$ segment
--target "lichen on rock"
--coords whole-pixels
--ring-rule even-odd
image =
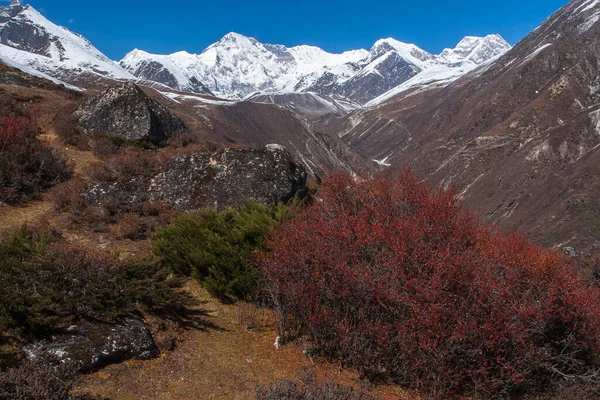
[[[74,114],[79,117],[78,128],[85,133],[99,133],[117,136],[132,140],[146,140],[156,142],[161,142],[166,140],[175,133],[184,132],[187,128],[183,120],[174,114],[164,106],[151,98],[132,82],[126,82],[109,88],[91,97],[83,103]]]
[[[211,152],[196,152],[175,159],[162,168],[158,174],[151,176],[141,176],[124,183],[103,183],[92,188],[85,196],[89,202],[97,204],[104,202],[119,202],[123,204],[131,204],[148,201],[163,201],[180,210],[193,211],[206,207],[224,208],[242,204],[249,201],[254,201],[269,204],[288,201],[305,188],[307,175],[304,167],[293,160],[286,148],[269,146],[262,148],[234,148]]]

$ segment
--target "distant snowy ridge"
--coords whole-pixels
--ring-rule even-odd
[[[289,48],[282,45],[264,44],[252,38],[235,33],[229,33],[199,54],[180,52],[168,55],[155,55],[137,49],[129,53],[121,60],[120,65],[132,74],[145,79],[158,81],[175,89],[214,94],[220,97],[239,100],[258,92],[263,94],[311,92],[327,96],[335,95],[346,97],[354,102],[365,103],[425,71],[440,71],[444,77],[458,76],[471,70],[490,59],[506,52],[512,47],[499,35],[465,38],[453,49],[447,49],[439,55],[433,55],[412,44],[407,44],[391,38],[378,40],[369,51],[363,49],[334,54],[313,46],[298,46]],[[203,86],[197,89],[199,81]]]
[[[23,6],[16,0],[10,6],[0,7],[0,58],[11,61],[13,65],[48,76],[59,81],[81,86],[103,79],[139,81],[152,86],[203,95],[215,96],[230,100],[242,100],[257,93],[264,95],[305,94],[305,96],[269,98],[254,96],[251,100],[290,104],[304,110],[321,108],[320,112],[335,110],[342,113],[359,106],[379,101],[398,88],[435,82],[449,82],[509,50],[511,46],[500,36],[466,37],[454,48],[445,50],[439,55],[431,54],[415,45],[401,42],[392,38],[378,40],[370,50],[360,49],[337,54],[329,53],[318,47],[303,45],[289,48],[283,45],[263,44],[252,38],[231,32],[197,55],[182,51],[167,55],[156,55],[137,49],[129,53],[118,63],[109,59],[83,37],[51,22],[30,6]],[[590,0],[587,5],[594,5],[596,0]]]
[[[137,49],[129,53],[121,60],[120,65],[134,75],[150,79],[160,78],[166,84],[180,90],[193,90],[195,82],[201,82],[215,95],[226,98],[241,99],[255,92],[295,92],[308,86],[316,78],[326,72],[331,72],[348,78],[354,75],[356,67],[351,65],[367,57],[369,53],[365,50],[351,51],[340,54],[328,53],[319,48],[310,46],[300,46],[289,48],[279,45],[262,44],[254,39],[230,32],[218,42],[210,46],[200,54],[191,54],[183,51],[168,55],[155,55]]]

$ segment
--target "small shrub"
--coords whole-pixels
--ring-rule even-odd
[[[120,146],[118,144],[106,137],[98,137],[92,146],[92,151],[94,155],[101,159],[107,159],[113,156],[120,154],[121,150]]]
[[[142,239],[146,237],[146,227],[141,217],[136,213],[126,213],[122,218],[120,222],[116,225],[115,230],[115,237],[120,238],[134,240]]]
[[[85,173],[96,182],[125,182],[139,176],[149,176],[155,174],[159,171],[161,165],[159,156],[156,152],[136,149],[128,149],[128,150],[108,158],[104,161],[96,163],[89,168]]]
[[[27,361],[16,367],[10,368],[3,372],[0,372],[0,399],[13,400],[102,400],[100,398],[85,394],[71,395],[71,391],[73,387],[76,376],[76,372],[73,366],[68,364],[63,364],[49,365],[46,363],[40,363]]]
[[[77,127],[78,118],[73,114],[77,109],[77,104],[71,103],[60,109],[53,119],[52,124],[57,135],[67,145],[72,146],[85,151],[89,150],[89,136],[80,133]]]
[[[376,400],[373,396],[358,391],[351,387],[328,382],[323,384],[318,382],[314,371],[306,371],[298,383],[289,379],[270,384],[268,388],[259,384],[256,391],[256,399],[259,400]]]
[[[167,147],[178,148],[183,148],[191,146],[200,145],[205,144],[196,136],[187,132],[182,133],[177,133],[173,135],[168,139],[167,143]]]
[[[237,303],[238,326],[245,330],[249,331],[261,328],[267,325],[268,320],[266,310],[267,309],[263,307],[259,307],[257,303],[241,301]]]
[[[204,209],[196,213],[185,214],[175,219],[171,225],[156,232],[152,237],[154,253],[163,259],[164,263],[172,268],[174,272],[184,275],[192,275],[200,281],[212,295],[224,301],[247,298],[256,292],[258,272],[248,261],[249,257],[265,244],[265,234],[288,216],[289,212],[284,205],[273,211],[264,205],[252,203],[238,208],[221,211],[214,209]]]
[[[14,338],[25,340],[46,336],[59,329],[66,327],[80,319],[90,318],[107,321],[112,321],[138,310],[168,314],[169,310],[177,310],[177,304],[185,304],[188,298],[174,289],[180,285],[179,280],[171,276],[170,271],[163,269],[154,259],[120,261],[112,255],[61,241],[56,233],[34,233],[25,227],[0,240],[0,346]]]
[[[262,255],[260,266],[280,319],[282,337],[306,334],[322,354],[355,368],[370,379],[389,378],[437,398],[471,395],[480,398],[507,396],[544,388],[562,377],[592,383],[598,382],[600,362],[600,293],[573,270],[564,257],[557,253],[536,247],[518,235],[503,235],[477,224],[474,217],[460,210],[453,194],[442,190],[430,191],[408,172],[396,180],[373,179],[358,181],[345,174],[335,174],[326,179],[313,205],[274,232],[266,245],[271,251]]]
[[[27,115],[25,108],[15,100],[13,96],[9,94],[5,94],[4,90],[0,88],[0,116],[5,116],[22,117]]]
[[[72,174],[72,165],[63,157],[58,155],[36,138],[36,132],[31,121],[25,118],[6,117],[0,123],[0,202],[15,204],[35,198],[41,191],[70,178]]]
[[[0,372],[0,399],[23,400],[63,400],[68,399],[75,375],[75,372],[65,365],[49,366],[46,364],[39,364],[31,362],[25,362],[21,366],[9,369],[5,372]]]
[[[80,214],[82,209],[86,207],[86,203],[82,195],[88,188],[88,184],[80,179],[75,179],[70,181],[59,184],[52,188],[49,194],[55,210],[60,212],[65,211],[69,211],[73,214]]]

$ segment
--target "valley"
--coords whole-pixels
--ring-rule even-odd
[[[600,391],[600,57],[600,0],[571,0],[513,46],[497,33],[466,37],[438,53],[391,38],[379,39],[370,47],[333,54],[315,46],[270,44],[233,32],[196,54],[185,51],[158,55],[136,48],[119,60],[112,60],[84,37],[49,20],[45,11],[15,0],[0,8],[0,400],[196,399],[329,400],[504,398],[561,400],[598,398]]]

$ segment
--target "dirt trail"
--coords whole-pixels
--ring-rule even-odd
[[[302,367],[314,367],[320,379],[331,380],[347,385],[358,387],[356,376],[348,371],[340,372],[337,366],[324,363],[313,364],[303,353],[300,345],[288,345],[279,350],[274,347],[276,335],[273,325],[269,325],[256,331],[246,331],[238,325],[238,307],[220,304],[195,282],[187,286],[201,304],[201,308],[209,315],[205,319],[213,326],[203,330],[188,330],[183,341],[174,351],[165,353],[158,359],[147,361],[136,361],[110,366],[97,373],[85,377],[77,390],[107,397],[113,400],[155,399],[159,400],[210,399],[244,400],[254,398],[256,383],[266,384],[284,378],[295,378]],[[382,399],[416,399],[394,387],[384,386],[371,391]]]
[[[18,207],[10,206],[4,204],[0,205],[0,232],[4,232],[23,225],[25,224],[37,222],[47,213],[52,209],[51,204],[41,201],[34,201]]]

